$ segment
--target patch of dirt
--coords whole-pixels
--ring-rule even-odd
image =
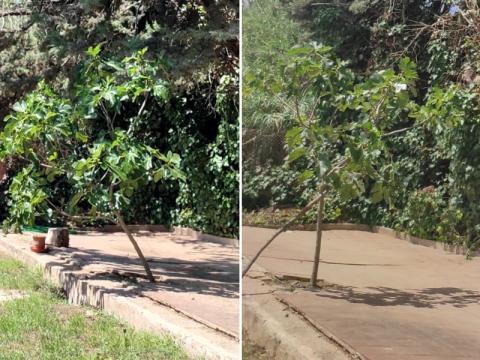
[[[261,209],[249,212],[245,211],[243,213],[243,225],[248,226],[258,226],[268,228],[278,228],[298,214],[302,210],[299,208],[267,208],[265,209]],[[306,215],[295,221],[289,228],[289,230],[314,230],[316,227],[316,209],[314,209],[309,211]]]
[[[76,315],[85,315],[85,309],[80,306],[76,306],[71,304],[56,304],[54,308],[55,308],[55,312],[59,320],[63,323],[67,322],[70,318]],[[85,316],[85,318],[91,319],[90,318],[90,317]]]
[[[242,359],[247,360],[267,360],[272,358],[268,356],[268,355],[264,347],[262,347],[254,343],[247,338],[246,334],[244,334],[243,339],[243,343],[242,352],[243,354]]]
[[[24,292],[16,290],[1,290],[0,288],[0,303],[7,301],[16,299],[21,298],[26,296],[28,295]]]
[[[262,281],[262,284],[269,285],[274,285],[279,286],[278,290],[289,291],[293,292],[298,289],[302,289],[314,291],[334,286],[333,284],[328,283],[322,279],[317,280],[317,287],[313,289],[310,285],[310,279],[306,277],[287,275],[283,275],[263,274],[253,277],[249,275],[249,277],[259,279]]]

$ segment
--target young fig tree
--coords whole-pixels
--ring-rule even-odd
[[[294,218],[289,221],[270,238],[242,272],[244,276],[252,265],[273,240],[312,208],[317,206],[317,232],[310,285],[316,286],[319,266],[325,201],[333,191],[346,200],[365,194],[367,180],[380,180],[378,168],[388,160],[388,151],[384,139],[395,133],[389,133],[388,129],[393,127],[415,107],[410,100],[410,92],[416,78],[414,66],[408,59],[402,61],[399,74],[389,70],[373,75],[364,82],[358,83],[346,63],[333,57],[329,47],[313,45],[308,47],[292,49],[285,58],[282,68],[282,78],[268,80],[265,90],[278,97],[285,107],[285,113],[293,118],[293,125],[286,134],[286,143],[289,153],[286,161],[290,163],[301,161],[303,171],[299,174],[298,181],[315,186],[315,197]],[[386,197],[387,191],[374,185],[375,202]]]
[[[5,118],[6,124],[4,130],[0,135],[0,161],[13,158],[20,164],[8,190],[9,204],[9,216],[4,225],[9,230],[20,230],[22,225],[31,225],[40,216],[65,219],[77,223],[100,221],[117,223],[127,235],[143,265],[149,280],[153,282],[154,277],[142,251],[125,222],[125,211],[131,198],[149,183],[172,179],[181,180],[185,177],[179,168],[181,159],[179,155],[168,152],[164,154],[130,134],[129,130],[116,125],[116,119],[121,118],[124,105],[136,109],[134,117],[138,118],[142,116],[148,101],[163,103],[169,99],[169,83],[157,75],[158,65],[143,58],[145,51],[139,52],[119,62],[100,59],[98,47],[89,49],[90,57],[83,68],[72,100],[60,96],[44,83],[13,107],[13,112]]]

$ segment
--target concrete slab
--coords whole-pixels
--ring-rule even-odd
[[[238,359],[239,337],[238,249],[231,246],[195,240],[187,236],[174,236],[170,233],[153,233],[137,234],[136,238],[149,262],[157,282],[153,285],[144,279],[144,271],[127,237],[121,233],[92,233],[71,236],[69,249],[53,249],[47,254],[34,254],[29,249],[30,235],[8,235],[0,239],[0,246],[9,254],[31,263],[41,265],[49,276],[66,290],[70,303],[87,304],[103,308],[141,328],[170,334],[178,339],[193,356],[220,359]]]
[[[325,360],[348,360],[354,358],[358,359],[354,353],[337,344],[335,338],[319,331],[314,327],[305,322],[303,318],[289,307],[279,302],[274,295],[284,287],[275,281],[260,267],[255,265],[243,280],[243,345],[247,339],[249,344],[259,345],[265,353],[265,358],[280,360],[308,360],[312,359]]]
[[[466,260],[464,256],[447,253],[440,250],[414,245],[387,235],[356,231],[343,231],[336,230],[324,232],[319,278],[327,281],[327,286],[317,291],[297,288],[292,291],[278,290],[274,294],[277,299],[299,313],[304,319],[320,329],[325,329],[368,359],[479,359],[480,350],[480,259]],[[315,232],[293,231],[280,236],[259,260],[259,265],[274,274],[308,278],[311,272],[315,238]],[[243,243],[244,255],[248,258],[272,235],[275,230],[243,227]]]

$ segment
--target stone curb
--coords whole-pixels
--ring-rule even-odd
[[[194,230],[191,228],[186,227],[174,226],[172,234],[183,236],[189,236],[199,241],[211,242],[226,245],[233,246],[237,248],[239,247],[239,240],[234,238],[230,238],[213,235]],[[133,233],[146,232],[168,232],[170,231],[165,225],[128,225],[128,227]],[[119,225],[105,225],[101,227],[94,227],[78,228],[72,229],[79,233],[88,232],[104,232],[108,233],[119,232],[124,232]]]
[[[216,243],[220,243],[218,244],[233,246],[237,248],[239,247],[239,240],[234,238],[229,238],[212,235],[203,233],[199,231],[196,231],[190,228],[184,227],[179,227],[175,226],[173,229],[173,235],[188,236],[192,237],[196,240]]]
[[[143,232],[168,232],[169,230],[167,226],[161,225],[150,225],[128,225],[129,230],[134,233]],[[96,227],[75,228],[71,229],[79,232],[101,232],[110,233],[119,232],[123,232],[123,230],[120,226],[116,225],[102,225],[104,226]]]
[[[211,360],[229,360],[238,359],[239,347],[238,342],[165,306],[160,305],[144,297],[126,297],[116,293],[110,289],[94,284],[69,270],[57,258],[47,254],[36,254],[30,251],[28,243],[20,245],[10,243],[4,236],[0,234],[0,250],[13,257],[33,267],[40,267],[47,279],[64,290],[69,303],[79,305],[88,305],[100,308],[139,330],[149,331],[157,334],[170,336],[194,359],[200,358]]]
[[[383,234],[397,239],[407,241],[413,244],[432,248],[459,255],[480,256],[480,250],[474,251],[470,251],[462,245],[449,244],[438,241],[424,239],[410,235],[406,232],[402,232],[389,228],[381,226],[373,226],[364,224],[342,223],[334,223],[330,224],[323,224],[322,229],[326,231],[335,230],[360,231]],[[292,225],[288,230],[311,231],[316,231],[316,224],[307,224],[305,225]],[[244,224],[244,226],[275,229],[281,228],[280,226],[272,225],[266,225]]]
[[[283,303],[272,293],[268,295],[272,300],[268,307],[256,300],[247,296],[243,300],[243,323],[244,335],[259,346],[263,347],[272,359],[287,360],[307,360],[311,359],[328,360],[345,360],[349,359],[364,360],[362,356],[341,340],[326,330],[315,326],[296,310]],[[259,273],[266,277],[274,278],[267,270],[255,264],[252,269],[254,273]],[[327,347],[338,349],[334,352],[326,350]],[[302,332],[301,336],[296,337],[299,328]],[[288,310],[288,317],[285,316]]]

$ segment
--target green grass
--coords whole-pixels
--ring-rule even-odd
[[[29,268],[19,261],[0,255],[0,289],[8,290],[12,289],[25,290],[39,290],[46,285],[42,278],[42,275],[40,270]]]
[[[187,359],[186,353],[170,338],[156,336],[143,332],[136,331],[112,317],[96,309],[69,305],[47,284],[42,280],[41,273],[26,267],[17,261],[0,256],[0,289],[17,289],[26,291],[28,295],[23,298],[0,303],[0,360],[35,359],[43,360],[66,359],[113,359],[117,360],[128,359]]]

